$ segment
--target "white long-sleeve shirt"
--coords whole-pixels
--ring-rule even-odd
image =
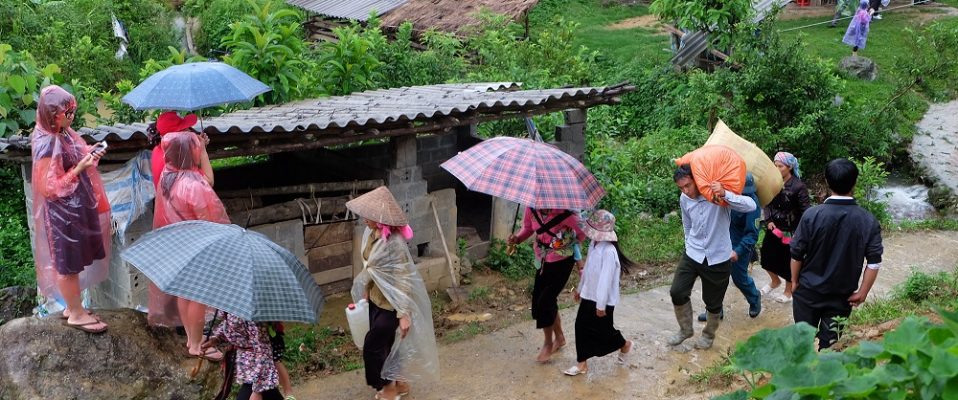
[[[689,198],[684,194],[680,194],[680,206],[685,238],[686,255],[700,264],[707,259],[709,265],[715,265],[727,261],[731,258],[732,248],[729,229],[731,220],[730,214],[732,210],[745,213],[755,210],[757,204],[748,196],[737,195],[726,190],[725,200],[728,204],[728,208],[720,206],[708,201],[701,195],[694,199]]]
[[[614,246],[609,242],[597,242],[593,241],[590,245],[586,262],[578,289],[581,298],[595,302],[597,310],[605,310],[607,306],[614,306],[618,303],[620,294],[620,265],[618,255]]]

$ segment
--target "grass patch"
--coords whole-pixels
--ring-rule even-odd
[[[896,287],[889,298],[866,303],[853,311],[849,319],[849,325],[854,326],[866,326],[878,324],[911,315],[928,313],[938,308],[954,309],[958,303],[958,269],[949,273],[943,272],[931,274],[916,270],[911,273],[907,279]]]
[[[608,29],[610,25],[632,18],[650,15],[647,5],[631,5],[611,4],[607,6],[602,5],[599,0],[543,0],[530,13],[530,30],[537,31],[539,26],[549,23],[553,16],[559,15],[569,19],[573,19],[580,24],[576,34],[576,43],[585,46],[590,49],[599,51],[600,60],[614,65],[618,63],[639,63],[645,65],[656,65],[668,60],[671,56],[668,36],[660,33],[655,28],[641,27],[625,29]]]
[[[690,375],[690,381],[695,383],[706,384],[710,386],[726,387],[732,382],[736,370],[732,367],[731,354],[732,349],[729,349],[726,354],[701,371]]]
[[[958,231],[958,220],[947,218],[937,218],[918,221],[904,221],[894,224],[890,228],[891,230],[905,232],[910,232],[934,230],[951,231]]]
[[[468,339],[485,332],[486,328],[481,323],[475,322],[471,322],[447,332],[441,339],[442,343],[446,344],[453,343]]]
[[[469,302],[480,302],[484,301],[488,299],[490,295],[490,288],[482,286],[473,288],[469,293],[468,298]]]
[[[291,376],[299,377],[317,374],[334,374],[358,369],[363,367],[362,352],[353,344],[351,335],[346,331],[332,328],[327,326],[321,327],[317,325],[290,323],[286,324],[286,355],[284,361],[291,372]]]

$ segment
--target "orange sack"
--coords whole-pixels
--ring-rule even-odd
[[[715,197],[709,185],[714,182],[720,182],[725,190],[729,190],[737,194],[741,194],[744,187],[747,169],[744,160],[732,149],[723,145],[707,145],[686,154],[675,161],[677,166],[689,164],[697,187],[704,198],[722,206],[729,205],[725,201]]]

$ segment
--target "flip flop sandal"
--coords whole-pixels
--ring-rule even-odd
[[[564,374],[568,376],[576,376],[581,374],[585,374],[589,371],[586,369],[579,369],[577,365],[573,365],[573,366],[563,371]]]
[[[194,354],[187,352],[190,357],[201,358],[208,361],[215,362],[219,362],[223,360],[224,355],[216,349],[211,347],[206,350],[201,354]],[[219,357],[214,357],[210,355],[219,353]]]
[[[390,400],[386,397],[383,396],[381,392],[377,392],[375,396],[375,400]],[[398,394],[391,400],[393,400],[401,400],[402,395]]]
[[[68,327],[79,330],[89,333],[96,334],[104,333],[109,328],[106,324],[99,320],[92,321],[87,323],[79,324],[71,324],[64,320],[62,324]],[[101,324],[102,323],[103,327],[99,329],[88,328],[88,326]]]
[[[615,358],[615,363],[621,365],[625,364],[628,360],[630,355],[632,354],[634,349],[635,349],[635,342],[630,340],[631,345],[628,353],[626,353],[618,352]]]
[[[87,313],[92,317],[96,319],[97,321],[101,321],[102,323],[102,319],[99,315],[92,312]],[[59,319],[64,320],[66,320],[70,317],[66,316],[64,316],[61,312],[59,315]]]

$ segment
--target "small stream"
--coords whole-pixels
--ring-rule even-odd
[[[893,221],[898,222],[908,220],[922,220],[936,217],[937,213],[935,209],[928,201],[928,194],[929,188],[920,184],[916,184],[897,178],[890,178],[885,186],[875,190],[875,195],[878,200],[886,203],[888,211],[891,215]]]

